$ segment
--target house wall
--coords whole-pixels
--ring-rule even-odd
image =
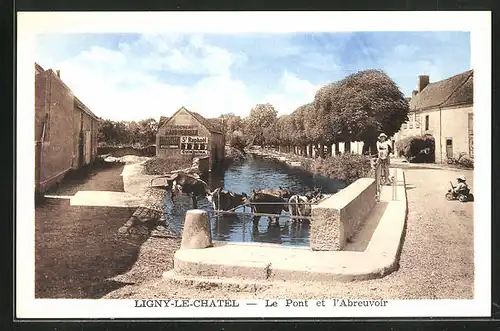
[[[218,133],[211,133],[211,140],[212,144],[211,145],[215,150],[216,159],[213,160],[212,163],[213,164],[222,162],[225,156],[224,147],[223,135]]]
[[[460,153],[464,153],[469,156],[473,157],[473,155],[469,155],[469,142],[468,113],[473,114],[473,107],[470,106],[466,107],[458,107],[443,109],[442,112],[441,142],[441,156],[444,163],[447,159],[446,154],[446,139],[451,137],[452,141],[453,156],[457,157]],[[436,154],[437,157],[440,154]]]
[[[83,159],[83,163],[84,165],[92,163],[95,159],[96,151],[95,133],[94,126],[94,121],[91,116],[85,113],[83,113],[83,148],[85,154],[87,150],[85,136],[86,133],[89,132],[91,136],[90,145],[90,156],[87,162],[85,159],[85,156]]]
[[[35,191],[42,193],[61,180],[68,171],[79,167],[79,152],[80,124],[83,120],[84,127],[92,132],[93,141],[91,162],[95,160],[97,152],[97,120],[89,115],[85,114],[75,106],[74,96],[71,91],[52,70],[36,70],[35,81]],[[40,141],[42,137],[43,126],[47,113],[48,117],[44,141]]]
[[[72,158],[72,168],[77,170],[80,166],[80,153],[79,151],[80,135],[81,119],[82,113],[80,109],[75,105],[72,113],[73,115],[73,128],[72,139],[73,137],[72,143],[73,147]]]
[[[435,152],[436,162],[441,163],[446,163],[447,159],[446,144],[446,139],[451,138],[452,142],[453,156],[457,157],[460,153],[464,153],[469,156],[473,157],[469,147],[469,129],[473,135],[473,127],[469,128],[469,118],[469,114],[473,114],[473,107],[470,105],[466,106],[459,106],[444,108],[434,108],[427,110],[409,113],[410,121],[403,126],[396,136],[396,140],[400,140],[410,136],[429,134],[435,138],[436,147]],[[426,116],[429,116],[429,126],[427,131],[425,126]]]
[[[75,104],[73,112],[73,142],[72,140],[73,148],[73,169],[76,169],[84,165],[93,163],[97,156],[97,138],[98,124],[97,120],[86,113]],[[85,136],[86,132],[90,132],[91,138],[90,160],[86,161],[85,157],[86,147],[86,141]],[[83,144],[82,149],[80,149],[80,144]]]
[[[73,107],[73,95],[69,89],[57,78],[52,70],[48,70],[41,75],[45,76],[45,81],[41,78],[35,80],[35,104],[35,121],[36,119],[35,131],[36,137],[41,137],[41,132],[45,115],[49,113],[45,138],[40,147],[40,155],[36,158],[39,163],[39,170],[40,190],[44,190],[62,178],[67,171],[72,168],[73,140],[73,125],[72,121]]]

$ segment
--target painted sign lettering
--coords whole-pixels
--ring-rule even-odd
[[[208,155],[208,151],[206,150],[182,150],[180,151],[182,155],[193,155],[191,154],[200,155]]]
[[[181,142],[184,143],[208,143],[208,137],[194,136],[184,136],[182,137],[181,138]]]

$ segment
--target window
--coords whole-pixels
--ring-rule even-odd
[[[426,131],[429,130],[429,115],[426,115],[425,118],[425,129]]]
[[[416,113],[415,115],[415,128],[419,129],[420,128],[421,116],[419,113],[418,117]]]

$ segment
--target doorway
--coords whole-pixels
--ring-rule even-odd
[[[446,138],[446,154],[447,158],[452,158],[453,156],[453,143],[452,138]]]

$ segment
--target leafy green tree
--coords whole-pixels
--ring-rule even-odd
[[[297,108],[292,114],[294,127],[293,136],[292,138],[293,144],[300,147],[302,151],[302,155],[307,156],[307,146],[310,142],[306,131],[305,124],[306,119],[307,115],[307,109],[310,105],[304,105]]]
[[[329,84],[317,92],[314,102],[316,109],[323,109],[329,114],[330,132],[334,134],[335,140],[346,141],[364,141],[363,152],[376,150],[376,141],[379,133],[383,132],[390,136],[397,132],[402,124],[408,120],[407,116],[409,109],[408,102],[394,81],[381,70],[364,70],[348,76],[336,83]]]
[[[242,133],[244,128],[244,123],[243,119],[239,116],[237,116],[233,113],[228,113],[226,114],[220,115],[218,119],[222,122],[223,122],[223,128],[224,134],[226,138],[226,141],[231,141],[236,132],[238,132]]]
[[[251,135],[254,139],[254,144],[258,144],[262,146],[265,142],[264,135],[264,129],[270,127],[274,123],[277,118],[277,112],[271,104],[267,103],[265,104],[258,104],[253,108],[251,109],[250,114],[246,119],[246,123],[245,124],[247,133]]]
[[[146,146],[147,145],[154,144],[156,140],[156,135],[158,131],[158,123],[155,119],[151,118],[139,121],[139,138],[140,136],[139,142],[144,145]]]
[[[114,144],[118,141],[118,136],[115,129],[115,123],[112,121],[108,119],[101,119],[98,124],[98,142],[103,143],[110,144]]]

